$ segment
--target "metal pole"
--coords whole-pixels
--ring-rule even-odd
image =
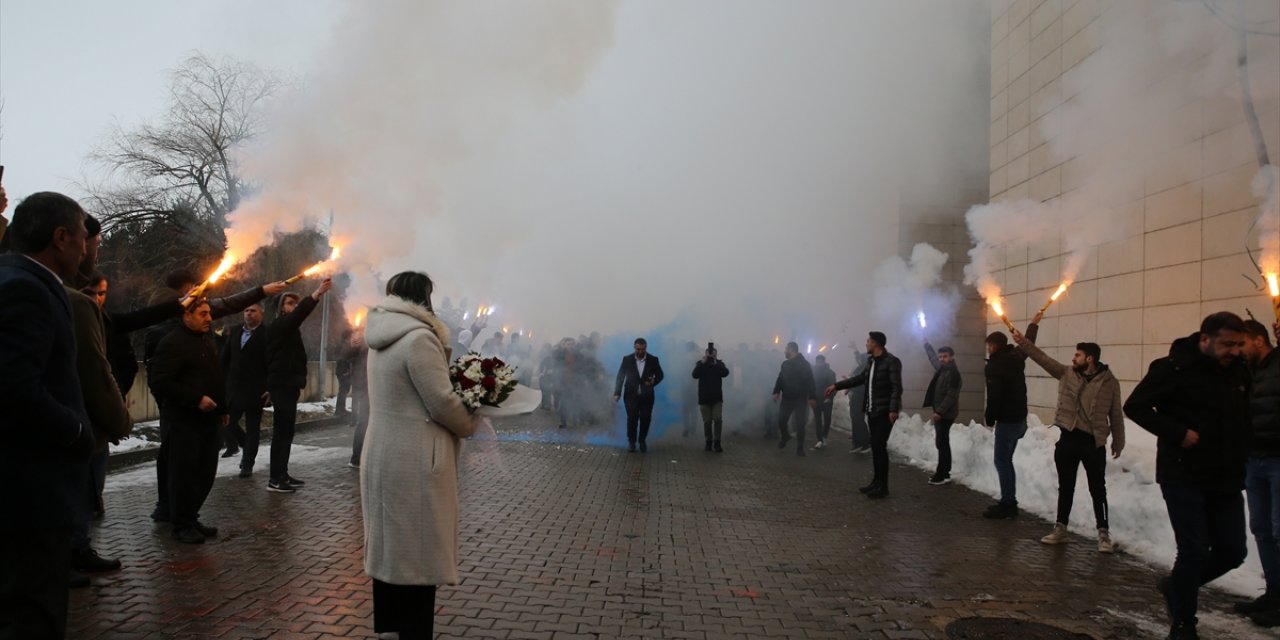
[[[329,389],[329,378],[327,370],[327,341],[329,321],[330,296],[326,294],[323,298],[322,307],[322,321],[320,342],[319,365],[319,375],[321,391],[321,400],[327,397]],[[329,217],[329,231],[330,237],[334,217],[332,208]]]

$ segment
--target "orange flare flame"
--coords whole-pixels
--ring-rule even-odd
[[[1055,293],[1051,295],[1050,301],[1056,301],[1068,288],[1069,284],[1065,282],[1060,284]]]
[[[1266,279],[1268,283],[1271,298],[1280,297],[1280,277],[1275,273],[1266,273]]]
[[[364,309],[360,309],[355,313],[352,325],[357,328],[361,326],[365,318],[366,313]]]

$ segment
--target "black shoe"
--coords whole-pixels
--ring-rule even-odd
[[[628,452],[636,452],[636,443],[634,442],[629,442],[628,447]]]
[[[99,573],[119,570],[122,565],[118,559],[103,559],[91,546],[81,549],[73,549],[71,555],[71,566],[73,571],[83,573]]]
[[[305,486],[307,482],[295,478],[290,475],[286,475],[287,482],[295,488]]]
[[[1270,589],[1254,600],[1238,603],[1233,606],[1233,610],[1237,613],[1247,615],[1271,610],[1280,607],[1280,592],[1274,592]]]
[[[639,450],[642,454],[643,453],[647,452],[647,446],[645,441],[640,441],[639,444]]]
[[[1171,628],[1169,633],[1166,637],[1166,640],[1200,640],[1194,623],[1179,622],[1174,624]]]
[[[725,452],[722,447],[721,442],[717,440],[713,442],[713,451],[719,453]]]
[[[784,436],[779,442],[777,446],[780,450],[781,449],[785,448],[789,442],[790,438],[789,436]]]
[[[562,423],[560,423],[558,427],[560,429],[566,429],[566,424]]]
[[[949,476],[935,474],[930,478],[928,482],[930,485],[939,486],[947,484],[951,482],[951,480]]]
[[[228,449],[220,456],[223,458],[231,458],[236,456],[240,453],[239,449]]]
[[[183,527],[185,528],[175,529],[173,533],[173,538],[179,542],[186,544],[203,544],[207,538],[195,528],[189,527]]]
[[[86,588],[91,586],[90,577],[74,570],[69,570],[68,584],[69,588]]]
[[[887,498],[889,494],[886,488],[877,487],[871,491],[868,492],[864,495],[869,499],[880,499]]]
[[[797,456],[803,457],[807,455],[806,454],[804,450],[802,445],[797,448],[796,452]]]
[[[270,480],[267,486],[268,492],[289,493],[296,492],[296,489],[287,481],[282,481]]]
[[[153,521],[165,523],[170,522],[171,518],[167,511],[163,511],[158,508],[151,513],[150,517]]]
[[[712,441],[708,440],[705,445],[704,450],[704,451],[708,452],[712,452],[713,450],[713,445]]]
[[[861,493],[866,494],[879,489],[879,484],[874,481],[872,483],[858,489]]]
[[[207,538],[216,537],[218,534],[218,527],[205,525],[197,521],[193,528]]]
[[[241,469],[238,476],[240,478],[247,478],[251,477],[253,473],[251,469]]]
[[[996,503],[987,508],[982,515],[988,519],[1012,519],[1017,517],[1019,508],[1015,505],[1007,505],[1003,503]]]

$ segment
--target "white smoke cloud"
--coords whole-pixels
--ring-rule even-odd
[[[953,328],[956,306],[960,299],[959,291],[938,288],[942,281],[942,270],[949,258],[947,254],[926,243],[915,244],[909,258],[905,260],[896,256],[889,258],[877,267],[874,276],[876,287],[873,309],[876,328],[896,335],[913,335],[919,338],[949,334]]]
[[[410,268],[430,272],[441,294],[499,307],[493,322],[531,329],[543,337],[591,331],[643,331],[676,325],[689,338],[758,342],[778,335],[840,337],[840,327],[866,324],[875,264],[896,252],[899,194],[908,188],[924,202],[945,197],[930,192],[961,168],[985,176],[984,158],[954,158],[937,151],[939,142],[976,128],[956,115],[958,102],[986,104],[987,7],[984,2],[786,5],[768,2],[630,3],[555,0],[516,4],[399,1],[357,4],[297,95],[289,98],[264,143],[240,155],[249,176],[264,186],[263,196],[232,216],[232,243],[247,250],[269,240],[272,229],[288,230],[335,215],[334,233],[345,241],[343,264],[359,278],[355,302],[373,297],[375,278]]]

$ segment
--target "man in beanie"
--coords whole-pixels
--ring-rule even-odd
[[[886,350],[887,338],[883,332],[871,331],[866,344],[867,350],[871,357],[867,370],[863,373],[846,379],[826,388],[825,395],[830,398],[836,391],[866,385],[866,400],[862,408],[866,415],[871,437],[874,473],[872,482],[859,490],[871,500],[888,497],[888,470],[889,464],[887,444],[891,430],[899,415],[903,388],[901,376],[902,370],[900,360]]]

